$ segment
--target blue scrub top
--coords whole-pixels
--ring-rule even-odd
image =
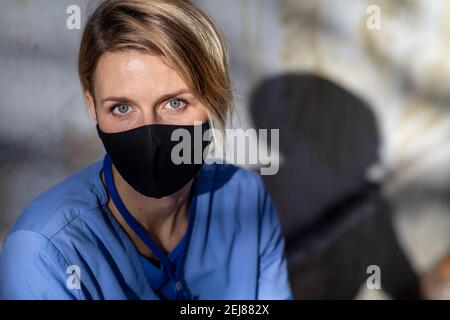
[[[175,284],[173,280],[169,276],[167,272],[162,263],[158,267],[152,262],[145,257],[141,255],[139,257],[144,269],[144,271],[155,294],[157,294],[160,299],[169,300],[176,300],[176,291],[174,290]],[[181,241],[173,251],[168,254],[168,259],[173,263],[181,263],[180,258],[181,257],[182,243],[185,241]]]
[[[0,299],[160,299],[159,294],[152,289],[157,281],[164,287],[164,280],[150,268],[157,268],[139,254],[136,248],[107,207],[108,197],[100,176],[103,163],[98,161],[77,172],[42,194],[30,203],[6,237],[0,255]],[[259,175],[232,165],[216,164],[204,164],[195,179],[197,203],[183,274],[185,282],[193,296],[199,299],[288,299],[292,298],[287,272],[284,244],[277,213]],[[175,259],[177,255],[176,248],[169,256]]]

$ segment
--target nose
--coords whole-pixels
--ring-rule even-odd
[[[146,125],[157,124],[161,121],[160,120],[154,108],[153,108],[149,106],[146,106],[142,108],[142,112],[141,113],[142,115],[140,121],[140,125]]]

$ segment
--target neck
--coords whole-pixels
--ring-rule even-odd
[[[133,217],[137,220],[159,246],[164,250],[168,252],[172,250],[182,238],[187,228],[188,214],[189,196],[193,180],[176,193],[159,199],[145,196],[134,190],[122,177],[113,164],[113,178],[117,191],[125,206]],[[111,199],[107,206],[109,206],[113,214],[135,243],[139,251],[147,256],[151,256],[142,243],[123,219]]]

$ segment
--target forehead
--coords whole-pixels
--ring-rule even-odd
[[[135,51],[119,51],[117,52],[107,52],[100,58],[94,75],[95,87],[96,93],[100,95],[112,93],[119,94],[135,94],[142,91],[151,91],[155,93],[163,93],[168,90],[175,90],[187,88],[185,83],[174,69],[170,67],[166,60],[162,56]]]

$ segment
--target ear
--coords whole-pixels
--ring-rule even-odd
[[[85,98],[88,108],[89,112],[91,116],[96,122],[98,121],[97,118],[96,114],[94,98],[92,96],[89,90],[86,90],[85,93]]]

